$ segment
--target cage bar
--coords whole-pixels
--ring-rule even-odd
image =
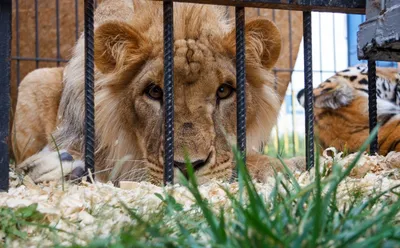
[[[245,165],[246,162],[246,100],[245,83],[246,79],[245,64],[245,11],[244,7],[236,7],[235,10],[236,37],[236,87],[237,109],[237,148],[240,153],[242,160]]]
[[[12,58],[13,60],[22,61],[32,61],[49,62],[62,62],[67,63],[68,61],[68,60],[60,58],[50,58],[32,57],[27,57],[17,56],[13,56]]]
[[[60,52],[60,26],[59,9],[59,0],[56,0],[56,39],[57,57],[57,66],[60,66],[60,57],[61,59]]]
[[[80,36],[79,31],[79,5],[78,0],[75,0],[75,39],[78,40],[79,38],[79,34]]]
[[[20,45],[19,26],[19,0],[15,0],[15,9],[16,7],[15,16],[16,35],[16,56],[19,57],[20,55]],[[16,62],[16,75],[17,83],[19,86],[20,80],[20,60],[17,59]]]
[[[332,14],[332,20],[333,26],[332,24],[333,40],[333,47],[334,63],[334,70],[336,74],[337,71],[337,69],[336,65],[337,61],[336,56],[336,38],[335,21],[335,14]]]
[[[364,14],[365,12],[366,0],[333,0],[329,1],[323,0],[175,0],[175,2],[186,2],[202,4],[222,5],[231,6],[236,6],[258,8],[282,9],[291,10],[305,11],[336,12],[341,13]],[[169,1],[167,0],[157,0],[160,1]]]
[[[294,91],[293,82],[290,78],[291,95],[291,99],[292,117],[292,152],[293,156],[296,156],[296,135],[297,135],[295,131],[296,124],[295,117],[296,119],[295,102],[295,96]],[[292,63],[293,58],[293,54],[292,41],[293,43],[292,34],[292,12],[288,10],[288,16],[289,34],[288,32],[289,38],[289,68],[292,72],[293,70],[293,61]]]
[[[376,62],[372,60],[368,60],[368,96],[369,118],[369,124],[370,134],[375,127],[376,127],[377,123],[377,97],[376,76]],[[379,151],[378,150],[378,144],[377,135],[372,141],[370,144],[370,154],[374,154]]]
[[[318,24],[319,34],[320,34],[318,38],[319,38],[319,66],[320,82],[324,81],[323,80],[323,69],[322,71],[323,64],[322,60],[323,62],[322,42],[322,37],[321,33],[322,33],[321,17],[321,13],[318,13]]]
[[[9,114],[10,106],[10,62],[11,40],[11,0],[4,0],[0,2],[0,74],[0,191],[8,191],[9,183],[9,149],[6,142],[7,142],[9,133],[9,124],[10,112]]]
[[[305,89],[305,107],[306,141],[306,154],[307,170],[311,169],[314,165],[314,131],[313,122],[314,118],[313,111],[313,83],[312,60],[312,37],[311,12],[307,11],[303,12],[304,52],[304,66],[305,70],[304,74],[305,84],[304,91]]]
[[[164,109],[164,178],[164,184],[169,184],[173,182],[174,176],[173,172],[174,160],[174,81],[174,71],[173,73],[174,65],[174,39],[173,16],[173,1],[163,1],[164,31]]]
[[[85,166],[86,174],[90,170],[93,174],[94,170],[95,160],[94,161],[95,138],[95,129],[94,116],[95,112],[94,105],[94,0],[84,0],[85,24],[84,30],[85,40]]]
[[[35,12],[35,57],[39,57],[39,50],[40,46],[39,41],[39,15],[38,4],[38,0],[35,0],[34,4]],[[36,60],[36,69],[40,68],[39,67],[39,62],[40,61]]]

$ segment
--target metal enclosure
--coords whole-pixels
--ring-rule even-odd
[[[366,21],[359,26],[359,30],[357,34],[358,38],[358,58],[361,59],[391,61],[400,61],[400,0],[382,0],[378,1],[374,0],[368,0],[366,7]]]

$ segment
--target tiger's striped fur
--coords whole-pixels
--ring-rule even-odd
[[[323,82],[313,90],[314,102],[314,119],[315,131],[318,137],[319,143],[322,149],[333,147],[342,151],[354,152],[358,151],[362,144],[367,138],[369,134],[368,91],[368,67],[363,64],[348,68],[337,73]],[[377,67],[377,103],[378,121],[382,125],[379,131],[378,136],[379,153],[385,155],[390,151],[400,151],[400,72],[394,68],[383,68]],[[304,106],[304,90],[301,90],[297,96],[299,103]]]

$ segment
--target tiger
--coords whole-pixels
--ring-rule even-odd
[[[340,151],[351,153],[357,152],[369,136],[368,85],[368,66],[365,64],[359,64],[338,72],[323,82],[313,89],[314,115],[314,126],[321,152],[330,147],[334,147]],[[400,151],[400,72],[395,68],[376,67],[376,74],[377,102],[377,118],[381,126],[378,133],[378,150],[379,154],[384,155],[391,151]],[[297,97],[298,102],[304,107],[305,91],[303,89],[298,92]]]

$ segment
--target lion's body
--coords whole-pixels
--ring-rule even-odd
[[[341,151],[356,152],[366,140],[369,135],[368,89],[368,68],[364,65],[358,65],[339,72],[322,83],[318,87],[313,90],[315,104],[314,109],[314,124],[322,150],[330,147],[334,147]],[[377,68],[377,73],[378,121],[383,123],[378,135],[379,154],[385,155],[390,151],[400,151],[400,73],[394,68]],[[302,104],[304,91],[298,93],[298,99]]]
[[[11,142],[16,162],[18,164],[39,151],[45,147],[48,142],[48,138],[55,129],[57,120],[57,113],[62,90],[63,68],[42,68],[29,73],[21,82],[19,88],[19,97],[12,129],[12,133]]]
[[[163,80],[163,49],[162,2],[135,1],[121,0],[116,1],[106,0],[101,3],[95,13],[95,81],[96,171],[98,180],[109,181],[112,170],[115,176],[114,180],[146,180],[158,183],[162,182],[163,164],[163,99],[154,97],[157,92],[162,94]],[[210,177],[229,178],[232,172],[234,162],[231,147],[235,141],[236,128],[235,65],[235,34],[233,25],[226,20],[223,8],[207,5],[174,3],[174,46],[175,122],[174,126],[175,172],[179,169],[185,171],[179,165],[183,162],[185,148],[194,164],[200,164],[195,172],[200,182],[206,182]],[[279,32],[271,22],[261,19],[246,23],[246,66],[247,72],[246,93],[247,103],[248,165],[253,176],[259,179],[272,174],[271,163],[279,167],[278,163],[253,151],[266,141],[277,119],[279,110],[287,85],[279,85],[276,91],[273,87],[273,78],[270,71],[279,56],[281,43]],[[84,158],[84,41],[82,35],[76,45],[71,59],[64,71],[63,89],[58,110],[59,123],[52,133],[59,147],[72,155],[73,159],[81,162]],[[50,178],[40,174],[51,166],[41,152],[24,161],[19,167],[36,171],[40,178]],[[54,155],[54,147],[51,143],[47,129],[45,133],[48,143],[44,151]],[[26,118],[25,112],[17,111],[18,118]],[[32,108],[42,108],[39,104],[31,103]],[[20,97],[30,98],[20,91]],[[17,132],[25,127],[16,127]],[[115,165],[122,161],[120,168]]]

